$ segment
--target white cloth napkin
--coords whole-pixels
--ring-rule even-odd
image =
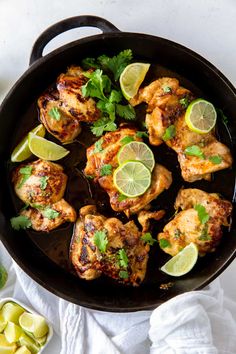
[[[168,301],[153,311],[148,311],[124,314],[115,314],[88,310],[61,299],[50,293],[29,278],[11,259],[0,242],[0,261],[8,269],[9,277],[5,288],[0,291],[0,298],[12,296],[29,305],[48,319],[52,324],[55,331],[61,338],[61,354],[143,354],[147,353],[156,354],[236,354],[236,304],[224,298],[223,291],[220,286],[219,280],[215,281],[204,290],[182,294]]]

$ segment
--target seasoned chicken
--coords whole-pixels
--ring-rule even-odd
[[[149,211],[143,210],[138,213],[138,221],[142,227],[142,231],[143,233],[147,232],[150,228],[150,220],[152,219],[157,221],[161,219],[165,214],[165,211],[163,210],[153,211]]]
[[[169,188],[172,182],[171,172],[161,165],[156,164],[152,173],[152,180],[151,185],[147,191],[142,195],[138,197],[124,199],[120,198],[120,194],[114,185],[113,180],[113,172],[118,166],[118,162],[117,155],[123,144],[122,139],[130,137],[137,141],[142,141],[142,139],[137,137],[136,133],[136,129],[123,126],[116,131],[107,133],[96,143],[87,149],[87,164],[84,171],[86,176],[94,177],[94,181],[99,183],[102,188],[107,192],[110,198],[110,203],[113,210],[118,211],[124,211],[127,216],[131,214],[136,213],[143,209],[148,207],[149,203],[165,190]],[[111,168],[108,175],[103,173],[105,165],[110,165]],[[95,148],[100,145],[100,150]]]
[[[66,222],[76,222],[76,213],[73,207],[71,207],[63,198],[45,209],[38,208],[34,208],[30,207],[26,209],[21,211],[20,214],[26,216],[31,222],[31,226],[34,230],[48,232],[56,228],[62,224]]]
[[[96,206],[90,205],[80,208],[80,215],[76,225],[71,248],[71,257],[72,263],[79,277],[89,280],[94,279],[104,274],[123,283],[138,286],[143,280],[145,276],[148,258],[149,246],[142,241],[140,232],[133,221],[123,224],[118,218],[107,218],[96,211]]]
[[[150,143],[153,145],[159,145],[165,140],[167,145],[177,152],[183,178],[187,181],[191,182],[202,179],[211,179],[211,173],[230,167],[232,164],[232,157],[228,148],[216,139],[213,132],[206,134],[199,134],[190,130],[185,122],[185,112],[187,104],[193,100],[194,96],[190,91],[180,86],[178,80],[173,78],[161,78],[153,82],[149,85],[139,90],[138,94],[129,102],[134,106],[142,102],[148,103],[146,118],[146,123],[148,130]],[[196,146],[203,153],[198,156],[191,156],[186,153],[185,149],[191,146]],[[169,138],[165,138],[165,134],[170,125],[174,132]]]
[[[213,252],[219,243],[222,236],[222,226],[229,226],[228,219],[232,211],[232,205],[229,201],[222,199],[216,194],[210,194],[198,189],[181,189],[178,194],[175,203],[176,210],[181,209],[177,214],[164,228],[163,232],[158,234],[158,238],[160,245],[165,252],[173,256],[177,254],[180,250],[192,242],[198,246],[199,253],[203,255],[208,252]]]
[[[22,210],[20,214],[26,216],[31,220],[32,228],[38,231],[49,231],[67,221],[74,222],[76,219],[76,215],[75,210],[63,199],[67,181],[67,177],[63,171],[63,168],[58,164],[38,159],[40,160],[35,161],[19,166],[13,171],[12,180],[16,194],[25,204],[29,206],[26,210]]]
[[[38,104],[40,111],[40,120],[44,125],[48,132],[64,143],[67,143],[73,141],[81,131],[80,122],[84,121],[87,122],[92,122],[97,120],[100,116],[100,112],[96,106],[96,102],[91,98],[86,98],[82,96],[81,88],[88,80],[80,67],[70,66],[66,73],[59,76],[57,80],[57,90],[50,90],[44,93],[38,100]]]

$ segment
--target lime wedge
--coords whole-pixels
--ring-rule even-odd
[[[191,130],[197,133],[201,134],[205,134],[209,132],[215,127],[217,116],[217,114],[213,104],[203,99],[197,99],[193,101],[192,101],[188,107],[185,114],[185,121],[189,128]]]
[[[19,347],[15,353],[16,354],[31,354],[31,351],[25,346],[21,346],[20,349]]]
[[[12,343],[12,344],[8,342],[3,334],[0,334],[0,353],[3,354],[11,354],[15,353],[17,347],[15,343]]]
[[[22,307],[15,303],[11,302],[8,302],[4,304],[1,310],[2,315],[5,321],[6,320],[8,322],[13,322],[16,324],[18,324],[18,320],[21,314],[25,311]]]
[[[5,328],[7,324],[7,322],[3,317],[2,313],[0,313],[0,333],[3,332],[3,331]]]
[[[9,343],[13,343],[19,340],[20,335],[23,333],[22,329],[14,323],[12,322],[8,322],[6,327],[4,331],[5,336],[7,340]]]
[[[149,187],[151,183],[151,172],[142,162],[138,161],[129,161],[124,163],[115,170],[113,177],[113,181],[116,187],[120,193],[128,197],[136,197],[144,194]]]
[[[17,146],[16,146],[11,155],[11,161],[14,162],[21,162],[25,160],[31,156],[32,154],[29,148],[28,143],[28,133]],[[31,131],[31,133],[35,134],[41,137],[44,137],[46,132],[44,126],[41,124],[38,125],[38,126]]]
[[[45,336],[48,333],[49,329],[47,324],[45,318],[39,315],[33,314],[26,312],[25,312],[20,316],[19,321],[19,323],[22,328],[26,331],[30,332],[37,338]]]
[[[198,250],[197,246],[193,243],[191,243],[187,246],[181,251],[161,267],[161,270],[165,273],[169,275],[177,277],[180,276],[187,274],[193,267],[196,263],[198,258]]]
[[[36,338],[36,342],[41,346],[42,346],[46,343],[47,339],[47,335],[44,336],[39,338]]]
[[[122,92],[124,96],[127,100],[129,100],[137,94],[138,90],[146,75],[149,69],[150,65],[151,64],[143,63],[132,63],[125,67],[125,68],[120,77],[120,84]]]
[[[145,143],[141,142],[140,142],[135,141],[128,143],[122,147],[119,151],[118,156],[117,155],[119,164],[132,160],[137,160],[141,162],[151,171],[152,171],[155,165],[155,161],[153,153],[151,149]]]
[[[22,346],[26,346],[28,350],[34,354],[38,353],[39,349],[40,351],[40,346],[31,338],[24,333],[20,336],[19,340],[19,344]]]
[[[51,161],[55,161],[61,159],[66,156],[69,152],[68,150],[59,145],[41,137],[37,136],[33,133],[29,133],[28,138],[29,147],[31,152],[36,156],[42,159]]]

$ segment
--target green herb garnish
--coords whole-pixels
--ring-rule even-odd
[[[120,140],[120,143],[123,145],[127,144],[135,140],[134,139],[132,136],[127,136],[125,137],[124,138]]]
[[[201,224],[205,224],[209,219],[210,216],[209,215],[206,210],[204,206],[200,204],[196,204],[194,207],[194,208],[197,212],[198,213],[198,217],[200,221]]]
[[[163,90],[165,93],[169,93],[173,91],[172,90],[171,87],[167,86],[165,86],[164,85]]]
[[[122,269],[119,273],[119,277],[123,279],[128,279],[129,277],[128,272],[123,270]]]
[[[127,255],[125,249],[123,249],[123,248],[119,250],[118,253],[119,266],[125,268],[129,267],[128,266],[129,260]]]
[[[220,164],[222,161],[222,157],[218,155],[214,155],[216,156],[212,156],[207,159],[212,162],[214,164]]]
[[[171,247],[171,245],[168,240],[164,239],[160,239],[159,242],[160,247],[162,248]]]
[[[181,231],[178,229],[176,229],[174,233],[174,239],[176,240],[180,238],[181,236]]]
[[[31,221],[28,217],[23,215],[20,215],[16,217],[12,217],[10,220],[12,228],[16,230],[25,229],[30,228],[32,225]]]
[[[47,186],[47,182],[49,178],[48,176],[44,176],[40,178],[40,186],[41,190],[45,190]]]
[[[136,133],[136,137],[139,138],[145,138],[143,137],[148,138],[149,137],[148,133],[144,131],[137,131]]]
[[[124,200],[126,200],[128,197],[122,194],[119,194],[118,201],[121,202]]]
[[[148,244],[152,246],[156,241],[157,243],[157,240],[152,237],[151,233],[148,232],[148,233],[143,234],[141,237],[142,240]]]
[[[134,120],[136,116],[135,110],[134,109],[130,104],[126,105],[116,104],[116,112],[118,115],[119,116],[127,120]]]
[[[106,230],[102,231],[96,231],[94,235],[94,242],[95,244],[98,248],[101,253],[105,253],[106,249],[108,243],[107,234]]]
[[[188,98],[187,99],[186,97],[181,99],[179,100],[180,104],[184,107],[182,108],[187,108],[189,104],[190,103]]]
[[[207,223],[206,223],[203,228],[200,236],[198,239],[202,241],[206,241],[211,240],[211,237],[208,233],[208,227]]]
[[[195,156],[200,158],[205,159],[205,156],[203,152],[199,147],[200,146],[194,145],[190,146],[188,146],[184,151],[185,154],[191,156]]]
[[[174,125],[170,125],[165,131],[164,135],[162,137],[163,140],[166,141],[167,141],[173,138],[176,134],[176,129]]]
[[[103,140],[101,137],[101,139],[95,142],[94,147],[93,153],[98,153],[103,151],[102,144],[103,144]]]
[[[104,131],[115,131],[117,128],[117,124],[112,121],[110,121],[109,117],[105,117],[98,119],[93,125],[93,126],[91,129],[92,133],[97,136],[101,136],[102,135]]]
[[[54,107],[50,109],[48,113],[49,113],[50,116],[54,119],[58,121],[60,120],[61,116],[59,109],[56,107]]]
[[[22,176],[22,177],[18,186],[17,187],[17,188],[21,188],[23,185],[28,179],[31,176],[32,172],[32,167],[30,166],[26,166],[21,168],[20,168],[19,172]]]
[[[57,218],[60,214],[61,213],[57,211],[48,207],[46,207],[42,212],[43,216],[51,220]]]
[[[112,173],[112,165],[108,164],[106,164],[102,166],[100,170],[100,175],[102,176],[111,175]]]

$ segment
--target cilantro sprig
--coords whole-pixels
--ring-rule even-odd
[[[106,251],[107,246],[108,242],[107,235],[107,231],[105,230],[99,230],[101,231],[96,231],[94,235],[94,242],[95,244],[98,248],[101,253],[105,253]]]
[[[167,141],[173,138],[174,136],[175,138],[176,133],[176,129],[174,125],[170,125],[165,131],[164,135],[162,137],[163,140],[166,141]]]
[[[129,263],[129,260],[126,252],[125,249],[124,250],[123,248],[119,250],[118,253],[118,259],[120,267],[125,268],[127,268]]]
[[[26,229],[31,227],[32,225],[31,221],[28,217],[23,215],[20,215],[16,217],[13,217],[10,219],[11,225],[14,230]]]
[[[208,221],[210,217],[206,210],[204,206],[200,204],[196,204],[194,207],[195,210],[197,211],[199,220],[200,220],[200,223],[203,224],[207,223],[207,221]]]
[[[153,238],[150,232],[146,232],[148,233],[143,234],[141,238],[143,241],[152,246],[156,241],[157,243],[157,240]]]
[[[112,165],[108,164],[106,164],[102,166],[100,170],[100,175],[103,176],[111,175],[112,173]]]
[[[27,166],[20,168],[19,172],[22,176],[20,182],[17,187],[17,188],[21,188],[31,175],[32,173],[32,167],[30,166]]]

